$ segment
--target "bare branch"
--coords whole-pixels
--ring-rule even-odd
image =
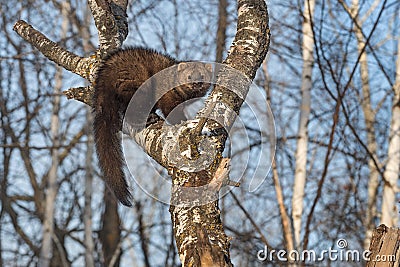
[[[23,38],[35,47],[45,56],[52,61],[64,68],[86,79],[92,84],[95,80],[97,69],[100,64],[102,57],[106,55],[108,51],[113,50],[121,46],[123,41],[126,39],[128,33],[126,7],[127,9],[127,1],[123,0],[118,0],[109,2],[104,0],[88,0],[99,34],[100,47],[92,56],[86,57],[81,57],[67,50],[51,40],[24,21],[20,20],[16,22],[13,29]],[[70,99],[73,98],[86,104],[91,105],[91,101],[94,90],[90,87],[85,87],[71,88],[63,93]]]
[[[126,38],[128,34],[127,16],[126,11],[127,5],[127,1],[123,0],[108,1],[104,0],[88,0],[88,3],[93,15],[96,26],[98,30],[99,39],[100,47],[100,53],[101,57],[106,56],[108,51],[116,49],[120,47]]]
[[[94,92],[94,90],[92,86],[88,86],[86,87],[81,87],[71,88],[63,92],[67,97],[69,99],[74,99],[90,106],[92,106],[92,96]]]
[[[60,46],[56,43],[50,40],[44,35],[35,29],[30,25],[23,20],[19,20],[14,24],[13,30],[17,32],[20,36],[36,48],[45,56],[50,60],[54,62],[64,68],[74,73],[79,75],[84,78],[88,79],[90,76],[91,63],[93,63],[91,58],[83,58],[76,55],[68,51],[64,48]]]

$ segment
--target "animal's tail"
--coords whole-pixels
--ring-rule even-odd
[[[96,147],[99,163],[104,175],[105,182],[121,203],[127,206],[132,206],[131,202],[132,196],[128,188],[123,168],[124,164],[120,138],[117,135],[122,125],[120,120],[118,110],[110,109],[106,110],[97,110],[94,119],[94,134]]]

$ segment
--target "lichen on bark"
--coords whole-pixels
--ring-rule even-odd
[[[183,266],[232,266],[229,253],[230,239],[224,232],[218,204],[218,197],[220,186],[209,186],[216,178],[216,173],[223,159],[222,154],[229,129],[233,124],[247,94],[250,83],[253,79],[267,52],[270,38],[267,7],[264,0],[238,0],[238,15],[237,32],[224,64],[242,73],[246,79],[233,79],[221,71],[217,83],[224,85],[216,85],[206,101],[205,106],[198,114],[195,120],[182,123],[177,126],[164,127],[161,121],[148,125],[141,131],[125,129],[145,150],[153,158],[167,169],[172,178],[172,191],[170,211],[178,250]],[[49,40],[26,23],[20,21],[15,25],[14,30],[51,60],[86,79],[93,85],[97,69],[102,58],[112,50],[120,47],[128,33],[126,10],[127,0],[88,0],[98,30],[100,46],[91,56],[84,58],[75,55]],[[72,88],[66,92],[69,97],[91,105],[93,86]],[[168,155],[166,145],[171,146],[165,140],[175,135],[174,142],[181,142],[182,149],[173,152],[172,158]],[[176,167],[178,162],[193,168],[193,162],[204,156],[201,170],[191,171]],[[211,115],[220,117],[223,125],[214,120],[207,119]],[[197,198],[193,199],[193,194],[188,195],[186,191],[189,187]],[[207,129],[208,135],[201,135],[203,129]],[[202,142],[208,142],[208,146],[201,147]],[[233,91],[228,88],[230,86],[236,87]]]

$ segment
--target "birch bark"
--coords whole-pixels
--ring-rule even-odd
[[[195,120],[184,123],[177,127],[169,127],[163,132],[161,121],[153,124],[138,133],[134,134],[136,140],[145,150],[152,157],[162,165],[167,168],[172,177],[173,184],[179,187],[175,191],[173,187],[172,203],[170,210],[178,250],[183,266],[232,266],[229,253],[230,240],[224,232],[217,200],[206,204],[192,207],[182,206],[179,186],[195,187],[199,185],[205,185],[214,180],[214,175],[223,159],[222,154],[228,134],[223,131],[220,124],[212,120],[205,119],[211,115],[222,119],[225,128],[229,129],[232,125],[248,91],[250,83],[254,78],[257,70],[264,59],[268,50],[270,38],[267,7],[264,0],[238,0],[238,24],[235,39],[229,51],[225,64],[241,73],[244,78],[233,79],[235,88],[239,88],[238,94],[221,86],[216,86],[206,102],[205,108],[201,110]],[[79,57],[52,42],[25,22],[20,21],[15,24],[14,30],[38,49],[51,60],[93,82],[101,58],[111,50],[117,48],[127,36],[126,17],[126,1],[120,1],[88,0],[99,34],[100,48],[92,57],[84,58]],[[190,173],[172,167],[163,153],[162,139],[165,135],[179,136],[180,143],[196,150],[199,142],[207,139],[211,145],[204,152],[213,159],[212,164],[207,166],[206,171],[195,173]],[[78,100],[90,105],[93,92],[91,87],[71,88],[67,93],[68,97]],[[229,76],[229,72],[220,71],[219,76],[222,84],[228,85],[233,77]],[[198,129],[205,127],[213,136],[199,135]],[[218,195],[218,189],[214,194]],[[205,199],[199,199],[202,203]]]
[[[92,207],[93,181],[94,170],[93,167],[94,140],[92,128],[93,118],[92,109],[89,105],[86,108],[86,120],[87,124],[85,128],[85,133],[87,137],[86,152],[85,165],[86,169],[85,180],[85,184],[84,201],[85,201],[83,214],[84,232],[85,258],[85,267],[95,267],[95,246],[93,236],[93,220],[92,216],[93,212]],[[90,49],[90,34],[86,28],[82,27],[82,32],[83,40],[82,38],[83,48],[85,52],[89,53]],[[84,22],[88,25],[90,24],[91,16],[90,12],[87,7],[84,12]]]
[[[93,149],[94,143],[92,129],[91,127],[93,118],[90,108],[88,108],[86,118],[87,116],[87,125],[86,129],[87,141],[86,162],[85,189],[84,198],[85,202],[83,215],[84,231],[85,257],[85,267],[94,267],[94,246],[92,226],[92,209],[91,202],[92,204],[93,182],[93,173],[94,173],[92,164],[93,160]]]

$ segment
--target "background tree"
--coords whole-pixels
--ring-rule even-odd
[[[215,136],[200,135],[203,127],[216,134],[221,126],[229,128],[233,125],[234,114],[238,112],[244,101],[239,95],[246,96],[249,89],[248,79],[252,80],[268,49],[269,42],[268,15],[264,1],[244,1],[238,1],[238,29],[225,64],[235,68],[243,73],[243,78],[237,77],[238,95],[226,89],[226,85],[222,86],[218,84],[219,80],[225,84],[235,82],[229,79],[232,75],[224,69],[220,69],[217,80],[217,84],[206,102],[206,106],[199,112],[197,123],[187,122],[180,124],[180,128],[163,126],[163,121],[152,123],[151,127],[139,130],[131,134],[150,156],[167,169],[173,178],[170,210],[178,251],[183,265],[231,266],[229,251],[229,240],[223,231],[218,204],[218,200],[207,200],[197,199],[194,205],[187,207],[183,204],[187,201],[184,190],[188,187],[194,187],[222,181],[226,175],[219,174],[227,166],[222,158],[222,154],[228,134],[224,131]],[[80,57],[58,45],[48,39],[25,22],[21,20],[14,25],[14,30],[49,59],[69,70],[87,79],[93,83],[96,76],[96,71],[102,59],[110,52],[121,46],[127,35],[125,10],[128,2],[95,2],[88,0],[99,35],[100,46],[91,57]],[[188,142],[190,146],[195,149],[201,142],[209,140],[212,145],[205,150],[208,156],[215,151],[215,157],[207,169],[196,172],[189,172],[178,169],[171,160],[163,155],[163,146],[171,145],[162,141],[166,130],[168,136],[178,135],[176,141],[190,137],[181,146]],[[114,265],[113,258],[119,257],[119,224],[110,224],[108,218],[115,218],[119,216],[115,212],[116,208],[107,206],[103,217],[103,229],[100,233],[106,265]],[[43,242],[39,264],[47,266],[52,258],[52,251],[48,248],[52,240],[46,236],[53,234],[52,221],[45,220]],[[85,88],[72,88],[64,93],[70,97],[91,104],[93,88],[90,86]],[[49,203],[49,198],[55,199],[55,177],[49,185],[52,193],[47,193],[46,204],[46,215],[53,217],[54,202]],[[223,114],[223,122],[227,125],[221,125],[207,116],[214,114],[214,119]],[[177,151],[175,156],[178,160],[184,153]],[[114,255],[110,260],[107,254],[114,251]],[[218,195],[219,188],[210,195]],[[202,193],[198,197],[208,197]],[[146,265],[150,264],[146,257]],[[197,138],[199,143],[194,143]]]
[[[302,30],[302,50],[303,64],[301,82],[301,100],[300,107],[298,135],[295,158],[295,167],[294,182],[292,202],[292,216],[296,248],[300,249],[300,236],[303,211],[304,192],[307,174],[307,162],[308,130],[307,130],[311,108],[311,100],[312,74],[314,62],[314,38],[312,29],[312,25],[315,2],[312,0],[306,0],[304,3],[304,15]]]

